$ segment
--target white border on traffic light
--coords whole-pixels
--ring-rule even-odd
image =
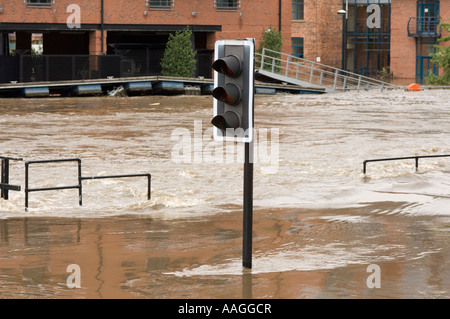
[[[251,58],[249,60],[249,66],[242,66],[250,69],[249,76],[249,82],[248,110],[249,127],[244,137],[239,136],[243,134],[235,134],[238,136],[227,136],[227,133],[223,137],[221,130],[216,127],[215,126],[213,132],[214,140],[219,141],[223,141],[242,142],[249,143],[253,141],[254,119],[253,120],[254,88],[254,54],[255,46],[254,39],[247,39],[243,40],[219,40],[215,42],[215,47],[214,60],[219,59],[219,46],[224,45],[234,45],[238,46],[241,45],[248,46],[250,50],[250,54]],[[218,107],[217,105],[218,101],[214,98],[213,104],[213,108],[214,114],[218,114]],[[218,87],[218,72],[214,70],[214,87]]]

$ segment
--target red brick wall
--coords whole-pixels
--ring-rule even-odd
[[[416,39],[412,37],[408,37],[407,28],[409,17],[416,17],[417,13],[417,0],[392,0],[391,7],[391,45],[390,49],[391,53],[390,67],[391,71],[396,79],[415,79],[416,61]]]
[[[145,0],[104,0],[104,24],[157,24],[180,25],[222,25],[222,31],[214,35],[209,35],[207,41],[207,48],[213,49],[215,40],[221,39],[254,38],[258,41],[262,33],[263,28],[267,28],[271,25],[279,30],[279,1],[273,0],[264,0],[252,1],[242,0],[240,9],[227,11],[215,9],[213,0],[176,0],[173,8],[169,10],[153,9],[147,8]],[[50,7],[27,7],[22,0],[5,0],[3,6],[3,11],[0,15],[0,22],[9,23],[58,23],[65,24],[70,14],[66,12],[68,5],[75,3],[81,7],[81,24],[101,24],[101,0],[58,0]],[[291,5],[290,1],[283,0],[282,5],[282,24],[281,29],[284,39],[286,49],[290,49],[290,27]],[[92,51],[97,51],[98,43],[90,45]],[[91,35],[91,39],[98,38],[98,34]],[[196,15],[191,14],[196,11]]]
[[[305,1],[305,6],[304,21],[292,21],[292,37],[300,37],[304,38],[304,59],[315,61],[317,56],[321,58],[321,63],[341,68],[342,46],[342,16],[336,13],[342,8],[342,1],[336,0],[320,0],[318,1]]]
[[[175,6],[170,10],[154,10],[147,8],[145,0],[104,0],[104,24],[158,24],[181,25],[221,25],[223,32],[208,33],[206,40],[206,48],[213,49],[215,41],[220,39],[255,38],[258,44],[263,28],[274,27],[279,28],[279,0],[261,0],[255,1],[241,0],[242,4],[238,10],[222,11],[215,9],[212,0],[175,0]],[[291,21],[291,1],[282,0],[281,32],[284,40],[283,52],[291,54],[291,37],[304,37],[304,57],[312,61],[321,56],[321,63],[341,68],[342,42],[342,17],[336,13],[342,7],[342,0],[327,0],[305,1],[305,21]],[[77,3],[81,8],[81,24],[100,24],[100,0],[57,0],[50,8],[28,7],[20,0],[6,0],[1,3],[3,11],[0,15],[0,23],[58,23],[65,24],[69,15],[66,11],[68,4]],[[415,78],[416,39],[407,36],[407,25],[409,18],[416,16],[417,0],[391,0],[391,39],[390,66],[395,78],[404,78],[411,79]],[[100,31],[90,33],[89,52],[100,54],[101,40]],[[450,0],[440,0],[440,15],[444,21],[450,21]],[[197,12],[194,17],[191,12]]]

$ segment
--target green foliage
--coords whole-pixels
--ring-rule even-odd
[[[262,55],[262,49],[264,48],[272,50],[277,52],[281,52],[283,44],[282,34],[270,25],[268,29],[263,29],[261,38],[260,39],[258,48],[257,52]],[[274,58],[275,66],[280,66],[281,62],[280,60],[281,56],[279,53],[269,52],[266,51],[265,56],[269,56]],[[271,70],[272,59],[268,58],[265,58],[264,63],[263,69],[267,70]],[[256,61],[256,66],[260,67],[261,60]],[[280,70],[277,67],[275,71]]]
[[[161,60],[162,75],[166,76],[181,77],[193,77],[196,69],[196,51],[192,49],[191,37],[192,33],[188,28],[182,31],[178,31],[174,34],[170,34],[163,57]]]
[[[432,74],[427,77],[427,83],[431,84],[448,85],[450,84],[450,46],[443,46],[435,45],[436,53],[431,55],[432,56],[432,60],[435,64],[443,69],[443,74],[439,76]],[[442,29],[450,33],[450,23],[441,23]],[[439,39],[438,41],[442,43],[445,42],[450,41],[450,34]]]

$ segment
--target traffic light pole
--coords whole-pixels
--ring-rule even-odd
[[[243,267],[251,269],[252,267],[252,243],[253,221],[253,141],[249,143],[245,143],[245,151],[244,174],[244,182],[243,215]]]
[[[214,89],[212,93],[214,100],[214,116],[211,121],[214,127],[213,135],[215,140],[220,141],[241,142],[245,144],[243,211],[243,267],[252,269],[252,239],[253,217],[253,155],[254,93],[254,49],[255,43],[254,39],[241,39],[239,40],[220,40],[215,42],[215,60],[212,65],[214,71]]]

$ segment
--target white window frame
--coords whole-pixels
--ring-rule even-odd
[[[234,0],[236,1],[236,5],[235,7],[219,6],[221,0],[214,0],[214,7],[218,10],[236,10],[241,8],[241,0]]]
[[[171,8],[175,6],[175,0],[167,0],[169,3],[169,5],[159,5],[161,6],[155,5],[151,5],[151,1],[153,0],[146,0],[146,4],[147,8],[151,9],[151,10],[155,9],[157,10],[159,9],[164,10],[168,10],[173,9]]]

